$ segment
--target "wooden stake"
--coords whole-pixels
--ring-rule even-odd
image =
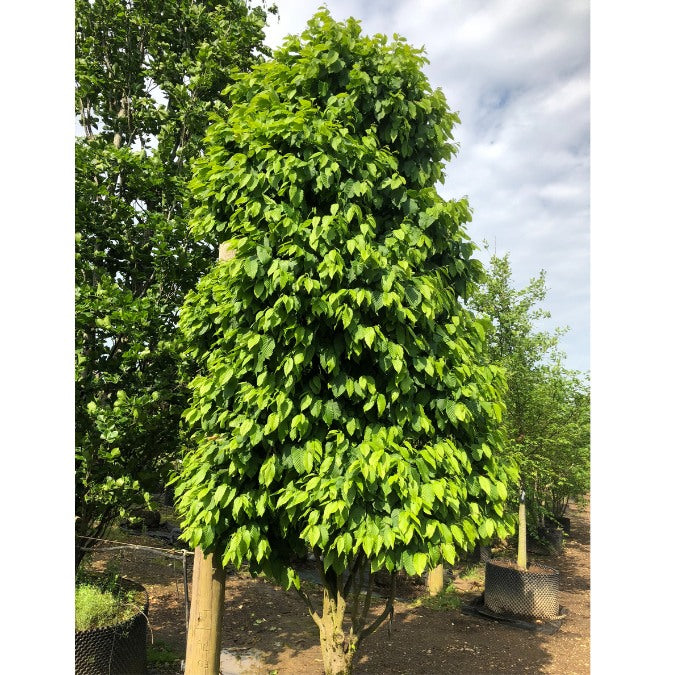
[[[224,603],[225,571],[219,561],[214,561],[213,554],[204,557],[201,547],[195,548],[192,589],[192,598],[187,639],[185,675],[218,675],[220,670],[220,650],[222,634],[222,611]],[[230,260],[235,254],[225,243],[219,246],[219,261]]]
[[[443,565],[441,564],[428,572],[427,581],[427,588],[430,596],[435,596],[442,592],[444,585],[444,576]]]
[[[224,603],[225,571],[219,563],[214,564],[213,554],[205,556],[198,546],[195,550],[192,588],[192,598],[186,650],[186,675],[218,675],[220,667],[220,649],[222,633],[222,610]]]
[[[526,535],[527,531],[526,520],[525,491],[523,489],[521,493],[519,509],[519,525],[518,542],[517,567],[521,570],[527,570],[527,558]]]
[[[189,607],[190,607],[188,582],[187,565],[186,551],[184,549],[182,552],[182,560],[183,582],[185,605],[185,614],[186,636],[186,641],[189,628]]]

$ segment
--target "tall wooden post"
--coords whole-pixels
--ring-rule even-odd
[[[192,588],[192,598],[187,639],[185,675],[218,675],[220,670],[220,656],[222,633],[222,612],[224,604],[225,578],[225,571],[220,563],[214,560],[213,553],[205,556],[201,548],[195,548]],[[219,247],[219,260],[224,261],[232,258],[235,254],[225,243]]]
[[[527,548],[526,544],[527,530],[526,517],[525,492],[523,489],[521,492],[519,510],[519,527],[518,540],[517,567],[521,570],[527,570]]]
[[[192,599],[188,632],[185,675],[218,675],[220,667],[220,649],[222,633],[222,610],[224,603],[225,571],[219,563],[214,564],[213,554],[204,557],[201,547],[197,547],[195,551],[192,587]]]
[[[442,592],[444,585],[444,568],[442,563],[428,572],[427,579],[427,589],[430,596],[435,596]]]

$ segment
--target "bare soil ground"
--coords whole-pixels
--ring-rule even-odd
[[[364,643],[355,666],[355,674],[398,675],[462,675],[544,673],[555,675],[584,675],[590,672],[590,527],[588,510],[571,505],[568,514],[571,520],[571,533],[560,555],[530,555],[531,560],[560,570],[561,604],[568,612],[559,631],[548,634],[461,612],[438,603],[435,607],[422,605],[426,587],[409,579],[400,590],[391,636],[384,625]],[[222,646],[233,655],[255,654],[258,658],[253,664],[245,658],[233,665],[231,671],[253,675],[321,675],[323,671],[317,629],[296,593],[287,593],[265,579],[253,579],[245,573],[232,573],[227,579]],[[143,551],[125,549],[95,555],[91,566],[100,570],[111,566],[125,576],[145,585],[150,598],[149,617],[153,643],[150,649],[149,674],[179,674],[185,646],[185,611],[181,563]],[[452,569],[453,584],[465,604],[481,595],[483,588],[483,571],[480,565],[470,567],[466,564]],[[146,536],[125,535],[128,541],[162,547],[168,546]],[[384,603],[378,601],[372,609],[377,613]],[[168,663],[160,664],[163,654]]]

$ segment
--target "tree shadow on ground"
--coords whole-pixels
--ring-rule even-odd
[[[392,633],[388,633],[385,624],[364,643],[355,661],[354,675],[389,675],[400,674],[421,675],[460,674],[465,675],[538,673],[581,674],[588,672],[589,555],[590,545],[588,522],[573,515],[573,532],[560,555],[538,557],[538,561],[560,570],[561,604],[571,609],[559,632],[552,634],[529,630],[491,619],[464,614],[456,610],[438,610],[411,603],[398,603]],[[268,672],[278,671],[278,675],[320,675],[322,671],[317,628],[307,615],[304,604],[292,594],[286,594],[268,583],[268,592],[285,597],[288,604],[286,612],[278,612],[278,630],[274,631],[279,649],[268,651],[262,661]],[[379,611],[379,604],[373,608],[373,614]],[[259,603],[260,612],[264,612],[264,604]]]
[[[573,518],[571,535],[562,554],[538,559],[561,571],[561,604],[574,606],[558,634],[547,635],[458,611],[433,609],[409,602],[397,602],[392,634],[388,634],[386,623],[363,644],[355,662],[354,675],[390,675],[399,674],[422,675],[460,674],[465,675],[538,673],[581,674],[588,672],[588,554],[590,547],[587,517],[584,524]],[[257,660],[254,668],[229,671],[265,675],[277,671],[278,675],[319,675],[323,672],[317,627],[308,615],[305,604],[295,593],[285,592],[271,582],[241,574],[229,574],[226,582],[222,648],[235,656],[253,654]],[[181,564],[147,557],[139,551],[124,551],[122,556],[116,556],[119,572],[146,585],[151,596],[150,619],[155,639],[170,645],[174,651],[184,655],[185,623]],[[149,673],[180,674],[179,660],[176,668],[149,669]],[[313,597],[320,606],[321,591],[314,586]],[[383,601],[379,600],[373,606],[373,615],[380,610]],[[464,595],[465,603],[472,597]]]
[[[468,674],[544,672],[551,662],[551,655],[542,645],[542,635],[491,620],[464,615],[458,610],[436,610],[407,603],[399,603],[390,635],[385,624],[365,642],[357,657],[354,670],[355,675],[370,673],[380,675],[407,673],[417,675],[452,673]],[[250,649],[260,651],[261,673],[277,672],[281,675],[319,675],[323,673],[317,628],[307,614],[303,601],[265,582],[266,588],[259,588],[254,596],[245,588],[231,594],[227,604],[223,635],[223,648],[238,650]],[[373,615],[379,611],[379,604],[373,608]]]

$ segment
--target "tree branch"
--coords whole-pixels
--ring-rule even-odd
[[[353,590],[353,599],[351,611],[352,626],[355,633],[360,629],[359,617],[359,605],[361,590],[363,586],[363,580],[365,568],[365,564],[361,563],[358,568],[358,586]],[[355,566],[354,575],[357,570]]]
[[[360,633],[367,620],[368,613],[369,613],[372,595],[373,586],[374,582],[372,571],[370,572],[366,594],[364,599],[364,603],[358,621],[357,631]]]
[[[357,571],[361,569],[364,552],[360,550],[351,569],[343,586],[343,590],[342,591],[345,597],[348,597],[351,587]],[[360,592],[360,585],[357,591]]]
[[[300,588],[296,590],[298,594],[303,600],[306,604],[310,615],[318,627],[321,628],[321,621],[320,617],[318,613],[315,609],[310,597]]]
[[[323,585],[328,591],[332,599],[337,601],[338,589],[337,575],[334,574],[334,578],[330,580],[324,568],[319,549],[316,548],[313,550],[316,563]]]
[[[359,634],[359,638],[360,642],[370,635],[381,625],[388,615],[393,619],[394,609],[394,603],[396,588],[396,576],[395,572],[392,572],[388,598],[383,612],[366,628]]]

